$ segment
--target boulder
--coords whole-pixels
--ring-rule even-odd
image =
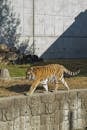
[[[10,76],[9,70],[6,68],[2,69],[0,71],[0,79],[9,80],[10,80],[11,77]]]

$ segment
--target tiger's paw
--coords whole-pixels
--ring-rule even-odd
[[[26,92],[24,94],[25,96],[29,96],[30,94]]]

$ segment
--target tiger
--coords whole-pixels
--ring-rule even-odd
[[[26,79],[33,79],[33,82],[30,88],[29,92],[25,93],[25,95],[32,95],[35,90],[40,83],[42,84],[46,91],[47,93],[48,91],[48,81],[49,79],[53,79],[53,80],[55,83],[55,89],[53,90],[57,91],[58,87],[58,83],[61,82],[68,90],[68,92],[70,88],[69,87],[64,78],[64,73],[68,74],[69,75],[73,76],[77,75],[80,71],[79,68],[76,72],[72,72],[62,65],[58,64],[46,64],[48,65],[40,66],[33,66],[27,69],[26,74]]]

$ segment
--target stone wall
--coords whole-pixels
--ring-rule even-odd
[[[29,46],[30,48],[33,43],[33,34],[34,36],[35,54],[42,57],[46,59],[66,58],[87,58],[87,51],[86,53],[87,47],[87,21],[87,0],[45,0],[41,1],[41,0],[10,0],[13,6],[13,11],[20,17],[21,21],[20,28],[19,26],[18,32],[21,33],[21,39],[19,40],[29,39]],[[33,1],[34,1],[34,5],[33,2]],[[34,23],[33,21],[34,19]]]
[[[26,96],[8,97],[0,98],[0,130],[75,130],[79,129],[83,130],[87,129],[87,90],[83,90],[85,89],[81,90],[72,90],[68,93],[67,91],[59,91],[55,93],[54,92],[46,94],[43,93],[39,94],[35,93],[30,97],[31,96]]]

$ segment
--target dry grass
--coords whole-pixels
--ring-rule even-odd
[[[71,78],[67,78],[65,79],[71,90],[72,89],[82,89],[87,88],[87,77],[75,77]],[[65,88],[60,82],[59,84],[59,90],[67,90],[67,88]],[[54,85],[51,84],[49,87],[50,88],[54,88]]]
[[[18,80],[19,79],[15,80],[7,80],[9,81],[5,80],[0,80],[0,97],[8,96],[19,95],[28,90],[31,83],[31,82],[28,81],[24,79],[20,80],[22,79]]]
[[[28,81],[28,80],[23,79],[21,80],[11,80],[7,81],[1,80],[0,83],[0,97],[9,96],[18,95],[22,94],[27,91],[29,90],[30,86],[30,85],[33,83]],[[66,80],[71,90],[72,89],[81,89],[79,88],[83,89],[87,88],[87,77],[74,77],[70,78],[66,78]],[[58,90],[67,90],[67,88],[66,88],[60,83],[59,82],[59,86]],[[49,90],[53,90],[55,86],[54,84],[49,84]],[[41,87],[42,86],[38,87],[36,91],[42,92],[45,90]]]

